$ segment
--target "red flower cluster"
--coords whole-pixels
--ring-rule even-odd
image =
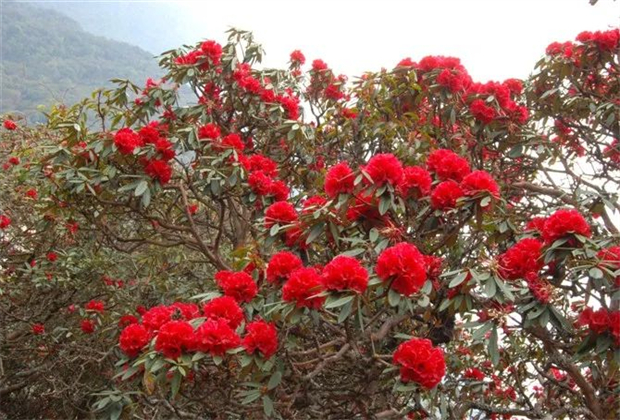
[[[401,381],[406,382],[415,382],[427,389],[432,389],[440,382],[445,374],[446,365],[443,351],[439,348],[433,347],[432,342],[427,339],[413,338],[406,342],[399,345],[393,356],[393,363],[400,366],[400,371]]]
[[[586,237],[591,237],[591,229],[584,217],[576,210],[570,209],[560,209],[546,219],[545,223],[542,230],[542,236],[547,244],[551,244],[557,240],[573,234],[577,234]],[[574,246],[575,242],[571,239],[568,243]]]
[[[45,333],[45,328],[43,324],[36,324],[32,325],[32,333],[35,335],[41,335]]]
[[[485,124],[488,124],[494,120],[497,114],[494,108],[485,104],[485,102],[481,99],[475,99],[470,105],[470,111],[475,118]]]
[[[118,130],[114,136],[114,143],[118,149],[122,154],[133,154],[135,149],[144,145],[142,138],[130,128],[123,128]]]
[[[499,198],[499,187],[494,179],[488,172],[480,170],[476,170],[464,177],[460,185],[460,186],[466,196],[472,196],[482,192],[486,192],[496,198]]]
[[[208,319],[197,329],[193,337],[193,346],[195,350],[208,353],[214,356],[221,356],[227,351],[239,346],[241,341],[240,338],[224,319]]]
[[[211,40],[203,42],[199,49],[193,50],[186,54],[178,57],[175,59],[175,63],[181,65],[193,65],[201,61],[202,63],[199,69],[205,70],[209,69],[211,65],[216,66],[221,63],[222,49],[221,45],[216,42]]]
[[[321,281],[325,289],[338,291],[347,290],[352,290],[359,293],[363,293],[366,289],[368,284],[368,272],[357,259],[347,256],[338,256],[324,267],[321,277]]]
[[[102,301],[96,300],[91,300],[85,305],[85,309],[90,311],[102,313],[104,312],[104,304]]]
[[[299,66],[304,64],[306,59],[302,52],[299,50],[294,50],[290,55],[290,60],[291,64],[295,66]]]
[[[593,32],[585,31],[580,33],[576,38],[576,40],[582,43],[594,43],[600,50],[612,52],[617,50],[620,46],[620,28],[607,31],[599,31]]]
[[[174,313],[174,309],[170,307],[162,305],[160,305],[151,308],[142,315],[142,323],[149,331],[154,332],[159,330],[162,325],[171,320]]]
[[[582,326],[587,325],[592,332],[598,335],[609,333],[614,340],[616,346],[620,347],[620,311],[610,311],[604,308],[601,308],[594,312],[591,308],[587,307],[580,313],[577,325]]]
[[[11,224],[11,220],[8,216],[4,215],[0,215],[0,229],[6,229]]]
[[[291,302],[295,302],[297,307],[305,307],[317,309],[321,307],[325,299],[324,297],[310,297],[320,293],[323,289],[320,276],[316,269],[309,267],[305,268],[300,268],[291,273],[287,281],[282,288],[282,296],[284,301]]]
[[[3,123],[4,128],[8,130],[16,130],[17,128],[17,124],[13,121],[9,119],[5,119]]]
[[[277,163],[265,156],[261,154],[254,154],[248,157],[241,155],[239,159],[244,168],[250,173],[257,171],[261,171],[267,176],[273,178],[278,177],[278,170]]]
[[[443,210],[455,208],[458,199],[464,196],[464,193],[459,184],[452,180],[447,180],[437,185],[431,194],[431,208],[436,209]]]
[[[427,196],[430,194],[432,179],[428,171],[421,167],[417,166],[412,166],[408,167],[405,167],[403,171],[403,176],[398,188],[399,194],[405,198],[419,198]]]
[[[265,359],[269,359],[277,351],[278,343],[277,331],[275,325],[261,320],[250,322],[246,327],[247,335],[243,338],[242,343],[247,352],[251,354],[260,351]]]
[[[280,284],[287,280],[290,274],[297,269],[303,266],[301,259],[296,255],[287,251],[281,251],[281,252],[274,254],[269,262],[266,272],[267,276],[267,281],[274,284]]]
[[[134,357],[138,355],[143,348],[147,345],[151,338],[148,330],[143,326],[137,323],[132,323],[123,330],[119,338],[119,345],[121,350],[130,357]]]
[[[341,193],[349,194],[353,191],[355,178],[352,170],[346,162],[341,162],[330,168],[326,175],[324,187],[328,197],[335,198]]]
[[[215,274],[215,280],[218,286],[223,290],[225,295],[233,297],[238,302],[250,302],[255,297],[258,292],[258,288],[252,277],[247,272],[239,272],[221,271]]]
[[[274,224],[285,225],[290,224],[297,221],[298,217],[297,213],[293,205],[285,201],[279,201],[269,206],[265,211],[265,227],[268,228],[272,227]]]
[[[419,251],[415,245],[402,242],[392,247],[385,249],[378,258],[375,270],[378,276],[386,283],[391,282],[391,287],[396,291],[408,297],[421,289],[425,282],[427,277],[425,260],[423,255]]]
[[[509,280],[524,279],[528,273],[532,273],[536,274],[543,266],[542,255],[542,249],[543,245],[539,240],[532,238],[525,238],[518,242],[504,253],[498,257],[499,273],[503,278]]]
[[[447,149],[438,149],[430,154],[427,160],[427,166],[430,171],[436,174],[439,179],[443,181],[448,180],[453,180],[459,182],[467,175],[471,172],[469,163],[466,159]]]
[[[388,183],[395,187],[398,186],[403,176],[403,169],[402,164],[397,157],[390,153],[384,153],[373,156],[368,163],[363,169],[370,177],[375,185],[381,185]],[[367,181],[367,178],[363,178]]]
[[[485,375],[482,371],[477,368],[473,367],[474,368],[469,368],[465,370],[464,374],[464,378],[473,380],[480,381],[484,380],[485,376]]]
[[[210,319],[222,319],[226,321],[231,328],[235,329],[246,319],[241,308],[235,299],[229,296],[225,296],[216,298],[206,303],[203,308],[204,316]]]
[[[216,140],[220,137],[221,131],[219,127],[215,124],[211,123],[206,124],[198,128],[198,139],[205,139]]]
[[[552,287],[551,284],[537,276],[536,272],[530,272],[526,274],[525,279],[528,285],[530,292],[539,303],[545,304],[549,303],[552,291]]]
[[[82,331],[86,334],[90,334],[94,332],[95,330],[95,325],[93,321],[89,319],[83,319],[81,322],[80,327]]]
[[[170,181],[172,174],[172,169],[165,160],[154,159],[145,162],[145,173],[155,180],[158,180],[162,185],[167,183]]]
[[[162,325],[157,334],[157,337],[155,343],[155,349],[164,354],[165,357],[174,359],[179,357],[185,351],[190,350],[193,346],[193,337],[194,331],[192,326],[188,321],[172,320]]]

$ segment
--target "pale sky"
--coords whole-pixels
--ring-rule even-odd
[[[375,71],[383,67],[392,68],[400,59],[409,56],[415,61],[426,55],[452,55],[460,58],[475,80],[497,80],[513,77],[526,78],[550,42],[573,40],[581,30],[601,30],[620,26],[620,1],[602,0],[592,7],[587,0],[412,0],[408,1],[388,0],[331,0],[277,0],[259,1],[233,0],[225,1],[179,2],[192,18],[187,24],[188,43],[205,38],[225,39],[224,32],[230,26],[251,30],[267,52],[264,62],[266,66],[282,67],[287,63],[289,54],[294,49],[301,49],[309,62],[315,58],[323,58],[336,72],[352,76],[359,75],[368,70]]]

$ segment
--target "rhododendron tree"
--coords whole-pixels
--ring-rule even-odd
[[[232,29],[227,44],[210,40],[162,54],[160,62],[167,75],[142,87],[124,79],[73,106],[53,108],[46,127],[33,127],[3,117],[0,184],[0,309],[3,318],[0,381],[1,410],[15,417],[84,417],[86,413],[109,418],[295,418],[588,419],[615,418],[619,413],[620,313],[620,255],[617,229],[619,162],[619,30],[580,33],[575,42],[550,45],[530,80],[475,81],[458,58],[438,56],[405,59],[396,65],[349,81],[318,57],[308,61],[301,51],[293,51],[286,69],[261,68],[262,50],[250,33]],[[196,95],[181,100],[182,90]]]

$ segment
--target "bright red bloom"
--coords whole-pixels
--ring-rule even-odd
[[[209,123],[198,128],[198,135],[199,139],[209,139],[214,140],[220,138],[221,131],[219,127],[215,124]]]
[[[323,60],[319,59],[315,59],[312,63],[312,70],[317,71],[324,71],[328,69],[328,66]]]
[[[290,55],[290,60],[292,64],[297,66],[302,65],[305,63],[305,57],[301,51],[299,50],[294,50]]]
[[[473,367],[474,368],[470,368],[466,369],[463,376],[467,379],[473,379],[471,380],[481,381],[485,378],[485,374],[477,368]]]
[[[297,213],[293,205],[285,201],[280,201],[271,205],[266,209],[265,214],[265,227],[269,228],[275,224],[284,225],[290,224],[294,222],[298,219]]]
[[[247,272],[239,272],[221,271],[215,274],[215,280],[218,285],[223,291],[226,296],[231,296],[238,302],[250,302],[255,297],[258,292],[258,288],[252,277]]]
[[[161,184],[165,184],[169,182],[171,178],[172,174],[172,169],[165,160],[153,159],[146,162],[146,165],[144,169],[145,173],[154,179],[159,181]]]
[[[15,165],[19,165],[20,161],[18,157],[13,156],[9,158],[8,162],[12,165],[17,166]]]
[[[399,345],[393,356],[393,363],[401,366],[400,367],[401,382],[415,382],[427,389],[432,389],[440,382],[445,374],[446,365],[443,351],[439,348],[434,348],[431,341],[427,339],[414,338]]]
[[[437,185],[431,194],[431,207],[434,209],[438,209],[443,210],[455,208],[458,199],[464,196],[464,193],[458,184],[452,180],[448,180]]]
[[[597,334],[601,334],[605,333],[608,329],[610,321],[609,312],[605,308],[601,308],[596,311],[591,312],[589,319],[588,326],[593,332]]]
[[[248,178],[248,184],[254,193],[259,196],[265,196],[269,194],[272,188],[273,184],[273,179],[268,176],[262,171],[258,170],[250,174]]]
[[[171,304],[168,308],[176,312],[176,313],[172,318],[179,319],[179,314],[182,319],[189,321],[193,319],[197,318],[201,316],[199,306],[193,303],[174,302],[176,303]]]
[[[186,321],[170,321],[160,326],[155,343],[155,350],[161,352],[165,357],[173,359],[180,357],[183,352],[192,349],[193,346],[194,330],[191,324]]]
[[[325,177],[325,182],[324,186],[326,194],[331,198],[336,198],[341,193],[349,194],[353,191],[355,178],[352,170],[346,162],[340,162],[329,169]]]
[[[383,216],[379,213],[378,206],[378,199],[373,194],[361,194],[354,198],[353,202],[349,206],[346,213],[347,220],[356,221],[360,219],[375,220],[382,220]]]
[[[41,335],[45,333],[45,328],[43,324],[36,324],[32,325],[32,333],[35,335]]]
[[[277,351],[278,345],[277,329],[273,323],[269,323],[262,320],[258,320],[250,323],[246,326],[247,335],[243,338],[242,344],[248,353],[252,354],[259,350],[265,359],[269,359]]]
[[[174,309],[163,305],[159,305],[151,308],[142,315],[142,322],[145,327],[151,331],[157,331],[162,325],[171,320],[174,313]]]
[[[238,134],[233,133],[224,137],[221,141],[221,145],[224,147],[228,148],[232,148],[238,151],[238,152],[242,152],[245,148],[245,144],[243,142],[241,138]]]
[[[157,142],[161,137],[159,129],[159,121],[153,121],[139,130],[138,133],[144,143],[149,143],[153,144]]]
[[[459,182],[467,175],[471,172],[469,163],[466,159],[447,149],[438,149],[430,154],[427,160],[427,166],[430,171],[436,174],[440,180],[453,180]]]
[[[417,198],[428,196],[431,190],[432,180],[429,172],[423,168],[418,166],[411,166],[409,167],[405,167],[403,171],[403,177],[398,187],[399,194],[406,198],[410,197]]]
[[[272,183],[268,192],[268,195],[271,195],[275,201],[284,201],[288,198],[290,191],[288,187],[284,182],[285,181],[277,180]]]
[[[55,252],[49,252],[46,256],[47,260],[51,262],[55,262],[57,260],[58,256]]]
[[[209,353],[213,356],[223,356],[225,352],[239,346],[241,341],[239,337],[224,319],[208,319],[196,330],[194,344],[197,351]]]
[[[276,162],[265,156],[261,154],[255,154],[248,157],[240,157],[240,160],[245,169],[249,172],[259,171],[263,171],[266,176],[273,178],[278,176],[278,170]]]
[[[229,324],[231,328],[236,329],[245,319],[243,312],[241,308],[235,299],[229,296],[225,296],[216,298],[206,303],[203,308],[204,315],[209,319],[220,319],[224,320]]]
[[[551,286],[547,281],[542,279],[534,272],[530,272],[526,274],[526,280],[529,289],[535,299],[541,303],[545,304],[549,303],[551,295],[552,290]]]
[[[504,279],[513,280],[525,278],[528,273],[532,272],[536,273],[543,267],[542,254],[542,249],[543,245],[539,240],[532,238],[525,238],[518,242],[498,257],[499,273]]]
[[[609,332],[613,338],[616,346],[620,348],[620,311],[613,311],[609,313]]]
[[[15,130],[17,129],[17,125],[14,121],[7,119],[3,121],[3,124],[4,128],[8,130]]]
[[[497,114],[494,108],[485,104],[485,102],[481,99],[475,99],[470,105],[470,111],[475,118],[485,124],[487,124],[493,121]]]
[[[297,307],[305,307],[317,309],[321,307],[325,299],[324,297],[315,297],[310,299],[311,296],[318,294],[323,291],[320,276],[316,269],[310,268],[300,268],[291,273],[288,280],[284,285],[282,289],[282,296],[284,301],[291,302],[295,302]]]
[[[352,290],[362,294],[366,290],[368,283],[368,272],[357,259],[347,256],[337,256],[329,263],[324,268],[321,275],[321,281],[325,289],[338,291],[347,290]]]
[[[296,255],[287,251],[281,251],[272,256],[268,264],[266,272],[267,276],[267,281],[273,284],[279,284],[287,280],[290,274],[297,269],[303,266],[302,260]]]
[[[465,176],[461,182],[460,186],[466,196],[472,196],[482,192],[487,192],[496,198],[499,198],[499,186],[493,178],[488,172],[480,170],[476,170]]]
[[[542,232],[542,235],[546,243],[550,244],[557,240],[572,234],[576,234],[587,237],[591,237],[591,229],[584,217],[576,210],[572,209],[560,209],[546,219]]]
[[[517,79],[506,79],[503,83],[503,84],[511,93],[515,95],[519,95],[522,93],[523,89],[523,83],[521,80]]]
[[[378,257],[375,269],[378,276],[386,283],[391,282],[391,287],[396,291],[408,297],[421,289],[425,282],[427,277],[425,261],[424,257],[419,251],[415,245],[403,242],[386,249]]]
[[[143,141],[141,137],[130,128],[124,128],[119,130],[118,130],[114,136],[114,143],[118,149],[122,154],[131,154],[134,152],[135,148],[143,146]]]
[[[308,214],[312,213],[325,205],[327,201],[324,197],[317,195],[308,198],[303,201],[303,205],[302,214]]]
[[[102,301],[96,300],[91,300],[85,305],[85,309],[88,310],[96,312],[103,313],[105,308],[104,309],[104,304]]]
[[[222,48],[220,44],[212,40],[208,40],[203,42],[200,48],[202,52],[210,61],[214,65],[219,65],[221,60],[222,52]]]
[[[11,224],[11,220],[8,216],[4,215],[0,215],[0,229],[6,229]]]
[[[38,192],[34,189],[30,189],[25,192],[25,196],[34,200],[36,200],[38,197]]]
[[[617,270],[620,269],[620,246],[614,246],[609,248],[600,250],[597,254],[597,258],[601,259],[601,265],[609,268],[613,270]]]
[[[299,106],[300,100],[298,97],[291,95],[279,95],[277,98],[278,101],[287,112],[287,118],[291,120],[295,120],[299,118]]]
[[[133,315],[127,314],[122,316],[121,316],[118,323],[119,328],[124,328],[130,325],[134,324],[138,324],[139,322],[138,318]]]
[[[94,332],[95,330],[95,325],[93,321],[89,319],[83,319],[81,322],[80,327],[82,331],[86,334],[90,334]]]
[[[399,184],[403,176],[403,169],[402,164],[397,157],[390,153],[384,153],[373,156],[363,170],[369,175],[375,185],[382,185],[386,183],[396,186]]]
[[[524,231],[536,231],[541,234],[545,223],[547,219],[544,217],[535,217],[528,221],[524,229]]]
[[[122,351],[130,357],[134,357],[138,355],[143,348],[147,345],[150,340],[149,332],[140,324],[135,323],[126,327],[122,332],[119,338],[119,346]]]

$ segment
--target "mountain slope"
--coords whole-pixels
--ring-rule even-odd
[[[2,80],[0,96],[0,113],[17,111],[25,113],[31,120],[39,119],[36,109],[39,104],[48,105],[52,102],[73,103],[87,95],[96,88],[109,85],[109,78],[127,78],[141,85],[149,77],[158,77],[162,73],[151,53],[125,43],[114,41],[85,32],[77,22],[55,11],[42,9],[23,4],[3,2],[1,18],[2,34],[1,52]]]

